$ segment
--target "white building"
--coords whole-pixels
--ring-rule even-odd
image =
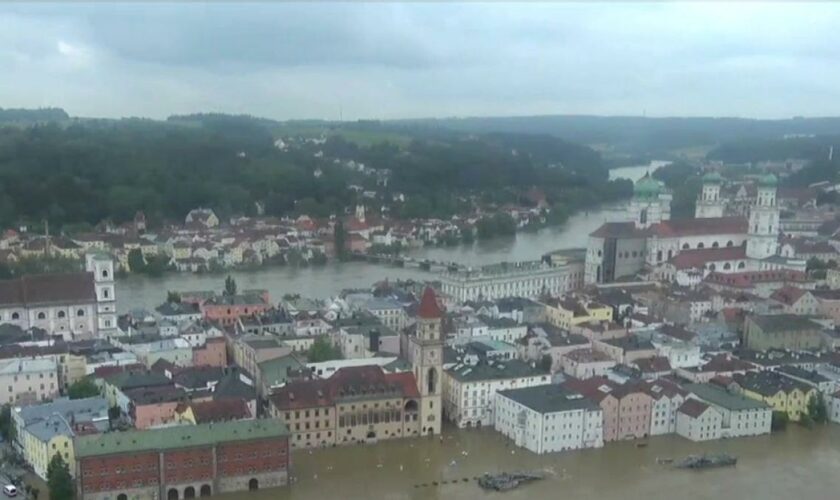
[[[838,392],[827,398],[826,399],[829,412],[829,420],[835,423],[840,423],[840,390]]]
[[[695,218],[719,218],[724,216],[724,200],[720,197],[721,186],[723,182],[723,178],[716,172],[703,175],[701,192],[698,197],[695,208]]]
[[[676,385],[668,381],[659,379],[650,382],[646,382],[643,389],[653,400],[651,408],[651,422],[650,435],[657,435],[670,434],[676,432],[677,411],[685,401],[689,394]]]
[[[474,426],[493,425],[496,394],[499,390],[528,387],[549,383],[550,375],[537,369],[526,363],[518,360],[509,360],[501,362],[483,362],[474,365],[466,364],[459,364],[452,368],[444,371],[443,384],[443,396],[444,414],[460,428]]]
[[[46,356],[35,359],[21,358],[0,360],[0,403],[21,405],[32,404],[56,397],[59,393],[58,366],[55,356]]]
[[[510,344],[514,344],[528,334],[528,325],[520,324],[513,320],[508,318],[494,318],[482,315],[479,319],[487,325],[487,335],[493,340]]]
[[[550,263],[539,261],[529,261],[496,264],[463,270],[447,271],[441,275],[441,292],[455,302],[464,302],[472,300],[492,300],[508,297],[536,298],[544,294],[559,295],[580,288],[583,284],[583,271],[584,261],[582,252],[570,251],[564,256],[555,255]]]
[[[707,384],[689,384],[684,388],[690,392],[690,398],[697,399],[715,408],[722,416],[720,437],[727,438],[769,434],[771,430],[772,408],[764,403],[735,393],[715,385]]]
[[[788,269],[803,270],[804,261],[786,258],[778,254],[779,210],[776,204],[776,178],[771,173],[759,181],[757,202],[749,207],[749,217],[737,216],[732,217],[714,216],[720,213],[718,180],[713,178],[704,186],[697,218],[669,220],[670,211],[663,206],[671,200],[664,196],[661,184],[647,176],[634,185],[634,196],[628,208],[629,221],[605,223],[590,235],[586,253],[585,283],[606,283],[650,269],[661,278],[673,280],[679,277],[682,282],[693,283],[690,271],[700,269],[704,274],[713,271],[728,273],[752,270]],[[675,259],[682,253],[691,254],[691,259]]]
[[[542,385],[534,387],[501,391],[496,398],[496,414],[495,429],[504,435],[514,440],[515,444],[538,454],[589,448],[603,447],[603,412],[598,405],[577,393],[571,392],[558,385]]]
[[[113,261],[100,254],[86,255],[86,272],[35,275],[27,275],[16,279],[0,281],[0,323],[13,324],[25,330],[34,327],[40,328],[52,335],[60,335],[67,340],[89,339],[97,336],[106,336],[116,332],[116,313],[113,274]]]
[[[677,412],[676,423],[676,430],[677,434],[690,440],[695,441],[703,441],[720,439],[722,430],[722,415],[718,410],[703,402],[695,399],[689,399],[683,403]]]

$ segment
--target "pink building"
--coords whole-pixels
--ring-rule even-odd
[[[128,415],[134,423],[135,428],[142,429],[164,425],[174,422],[177,416],[176,409],[179,403],[184,396],[184,390],[172,386],[159,386],[134,389],[125,392],[125,396],[130,400]]]
[[[619,384],[601,376],[583,380],[575,379],[569,379],[563,384],[566,388],[578,392],[597,403],[603,411],[603,436],[605,442],[627,439],[643,438],[649,436],[651,411],[653,401],[641,385],[631,383]]]
[[[221,337],[216,338],[208,338],[204,346],[193,348],[193,366],[204,366],[227,367],[227,347],[225,339]]]
[[[242,317],[262,314],[270,308],[270,299],[267,292],[251,293],[246,293],[229,296],[225,295],[212,298],[208,300],[201,305],[201,310],[204,318],[211,321],[217,321],[224,326],[229,326],[234,324]]]

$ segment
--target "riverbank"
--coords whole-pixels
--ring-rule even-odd
[[[670,498],[678,493],[682,500],[742,498],[760,498],[764,500],[835,498],[840,482],[835,472],[840,463],[840,426],[828,425],[809,430],[794,425],[784,432],[767,436],[695,443],[674,435],[650,438],[646,447],[638,448],[635,441],[608,443],[604,448],[539,456],[512,445],[511,441],[490,429],[474,430],[445,429],[443,443],[437,437],[384,442],[371,446],[356,446],[295,452],[292,457],[296,483],[287,488],[254,493],[225,495],[221,498],[255,500],[329,498],[360,499],[473,499],[485,495],[472,478],[487,472],[527,469],[544,469],[552,472],[548,478],[500,495],[507,499],[550,499],[649,500],[653,498]],[[704,452],[727,452],[739,457],[738,467],[703,471],[678,470],[655,463],[657,458],[677,458]]]

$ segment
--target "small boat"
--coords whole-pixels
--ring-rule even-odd
[[[718,454],[691,455],[675,463],[675,467],[686,469],[702,469],[722,467],[733,466],[737,465],[737,457],[724,453]]]
[[[656,462],[659,465],[664,465],[671,464],[675,461],[674,460],[673,458],[661,458],[657,457]]]
[[[643,448],[648,446],[648,443],[646,442],[639,442],[634,445],[638,448]]]
[[[509,491],[519,486],[524,483],[544,479],[545,474],[538,471],[532,471],[528,472],[519,472],[490,474],[486,473],[478,479],[479,486],[486,490],[501,491]]]

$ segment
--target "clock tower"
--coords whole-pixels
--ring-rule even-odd
[[[420,433],[424,435],[438,434],[441,430],[442,402],[442,392],[441,383],[443,360],[442,322],[443,314],[434,291],[431,287],[427,287],[422,297],[419,308],[415,335],[410,338],[410,346],[413,369],[421,397],[420,406]]]

